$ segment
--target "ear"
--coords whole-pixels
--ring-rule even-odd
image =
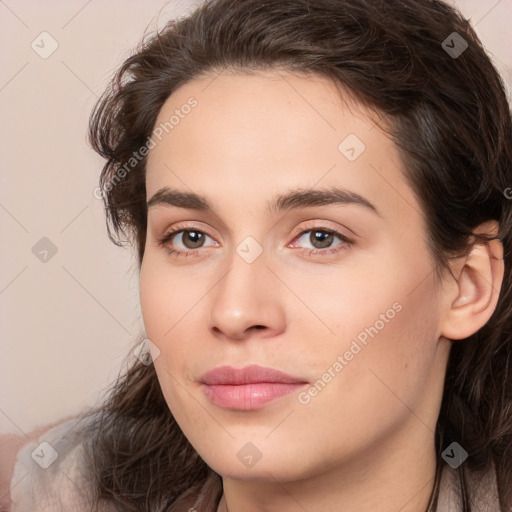
[[[476,243],[468,255],[456,261],[451,266],[454,277],[449,275],[450,283],[444,286],[445,300],[445,305],[441,328],[441,335],[449,339],[455,340],[467,338],[476,332],[488,322],[496,307],[504,275],[503,244],[496,239],[489,242],[481,243]],[[489,221],[480,225],[474,232],[493,236],[497,236],[499,227],[497,221]]]

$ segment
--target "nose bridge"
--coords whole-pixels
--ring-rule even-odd
[[[222,332],[229,337],[238,338],[243,338],[248,329],[257,325],[265,327],[273,331],[278,331],[284,327],[284,313],[276,291],[276,283],[272,283],[275,278],[267,267],[269,262],[267,256],[259,245],[255,245],[254,240],[244,240],[234,249],[229,261],[229,268],[215,288],[211,298],[211,327]]]

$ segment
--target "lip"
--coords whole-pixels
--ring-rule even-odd
[[[290,394],[309,383],[303,379],[289,375],[281,371],[256,365],[251,365],[238,369],[228,366],[221,366],[209,371],[198,380],[207,398],[216,405],[223,408],[235,410],[252,410],[261,408],[276,399]]]

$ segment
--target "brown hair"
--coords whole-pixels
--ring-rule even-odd
[[[393,121],[391,135],[400,150],[408,181],[417,196],[426,218],[428,242],[438,269],[446,268],[450,258],[467,253],[473,244],[487,239],[470,236],[480,223],[493,219],[500,222],[499,239],[504,245],[505,275],[496,310],[488,323],[473,336],[452,343],[436,435],[438,470],[429,510],[436,504],[443,449],[456,440],[470,455],[459,468],[463,492],[464,511],[471,511],[471,493],[467,486],[466,470],[485,471],[495,467],[502,512],[512,507],[512,203],[505,192],[512,184],[512,139],[511,114],[502,81],[470,24],[456,9],[439,0],[314,0],[282,0],[275,2],[256,0],[214,0],[205,2],[189,16],[175,20],[142,41],[136,52],[124,62],[91,114],[90,137],[93,148],[107,160],[100,178],[110,240],[119,245],[134,243],[142,263],[146,236],[145,156],[128,164],[135,151],[144,146],[152,133],[158,113],[171,93],[192,79],[226,69],[251,72],[273,67],[326,77],[341,85],[363,104]],[[105,402],[98,406],[94,430],[88,440],[98,499],[108,499],[121,510],[167,511],[181,493],[198,489],[212,470],[206,466],[177,425],[165,401],[153,366],[137,361],[117,380]],[[442,43],[455,32],[469,45],[461,55],[452,55]]]

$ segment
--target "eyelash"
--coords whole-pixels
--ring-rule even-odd
[[[301,237],[308,232],[315,231],[333,235],[339,238],[343,242],[331,248],[321,249],[309,249],[305,248],[299,249],[302,253],[306,253],[310,256],[319,253],[323,255],[337,253],[350,247],[355,241],[335,229],[313,226],[303,226],[294,233],[294,240]],[[166,244],[176,235],[188,231],[198,232],[204,235],[212,237],[207,233],[192,226],[183,227],[179,226],[170,231],[157,240],[157,245],[166,249],[169,255],[178,257],[182,256],[186,257],[193,256],[198,256],[198,249],[190,249],[186,251],[178,250],[167,247]]]

